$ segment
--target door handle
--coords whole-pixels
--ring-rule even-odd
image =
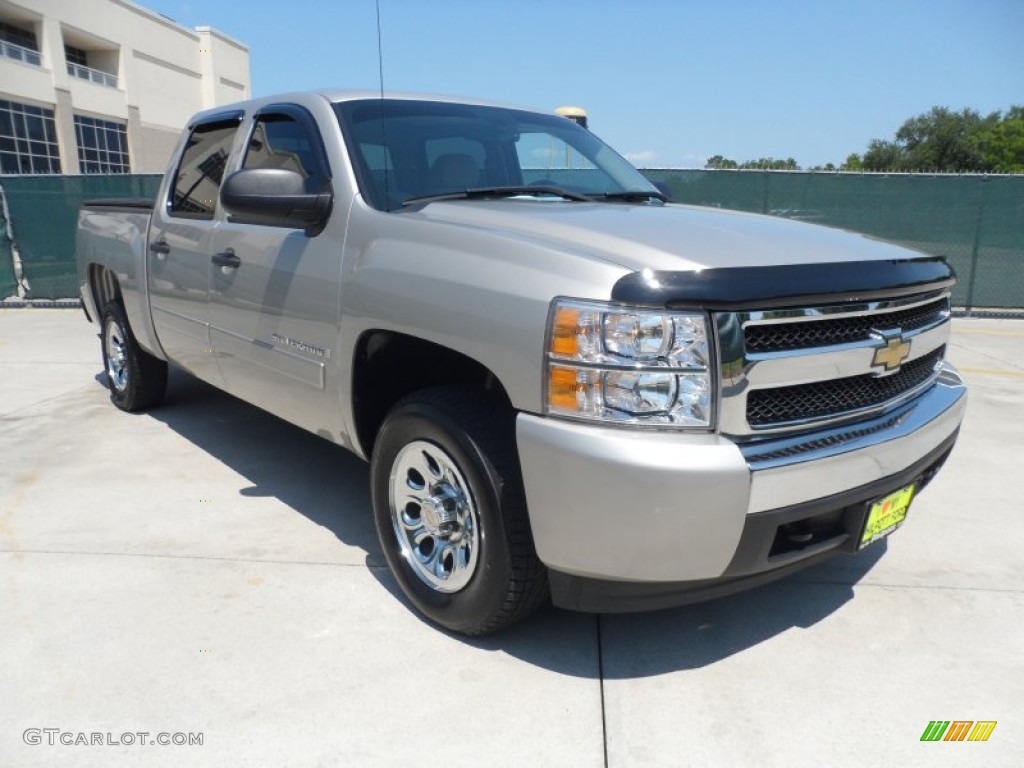
[[[164,240],[162,239],[149,244],[149,250],[154,253],[157,254],[158,258],[164,258],[171,250],[169,244]]]
[[[241,260],[235,253],[233,249],[229,248],[212,256],[212,263],[218,266],[232,268],[237,268],[241,265]]]

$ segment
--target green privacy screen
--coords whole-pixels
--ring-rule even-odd
[[[161,179],[160,175],[120,175],[57,176],[0,176],[0,183],[6,198],[15,240],[21,259],[27,298],[69,298],[78,296],[74,248],[78,207],[83,200],[108,197],[155,197]],[[0,278],[1,298],[16,294],[9,242],[0,243]]]
[[[986,176],[720,171],[649,170],[643,172],[653,181],[668,187],[674,202],[710,206],[775,215],[865,233],[931,254],[947,257],[960,277],[952,299],[956,306],[991,308],[1024,308],[1024,175]]]
[[[913,175],[751,171],[645,170],[647,177],[669,189],[675,202],[764,213],[862,232],[949,259],[960,277],[953,296],[955,305],[976,308],[1024,308],[1024,175],[1000,176]],[[81,200],[100,197],[154,197],[161,178],[155,175],[89,176],[1,176],[30,298],[69,298],[77,296],[74,257],[76,213]],[[10,245],[0,222],[0,298],[16,294]],[[578,178],[557,179],[570,187]],[[545,172],[548,178],[559,172]]]
[[[3,197],[2,186],[0,184],[0,299],[16,294],[16,282],[13,267],[12,235],[13,227],[8,224],[6,198]]]

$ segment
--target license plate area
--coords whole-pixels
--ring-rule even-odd
[[[867,508],[867,514],[858,544],[858,550],[863,548],[887,536],[897,529],[904,522],[917,486],[916,482],[868,503]]]

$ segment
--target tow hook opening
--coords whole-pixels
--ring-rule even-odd
[[[769,559],[789,555],[810,547],[816,546],[828,540],[844,536],[847,532],[843,522],[843,509],[812,516],[780,525],[777,529],[769,554]]]

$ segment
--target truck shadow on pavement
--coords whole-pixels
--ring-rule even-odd
[[[710,666],[794,629],[807,629],[833,614],[853,597],[853,587],[887,551],[884,541],[855,557],[841,556],[782,580],[741,594],[705,603],[649,613],[599,616],[569,612],[547,606],[530,619],[495,635],[469,639],[441,630],[421,619],[433,631],[445,632],[452,640],[482,650],[504,653],[528,663],[566,675],[585,678],[630,679]],[[415,614],[388,571],[375,533],[370,506],[369,465],[343,449],[172,368],[167,403],[147,413],[248,480],[252,485],[239,491],[245,497],[273,497],[334,534],[340,542],[364,550],[368,570],[384,590]]]
[[[501,651],[529,662],[565,674],[607,679],[633,679],[708,667],[793,630],[807,629],[828,618],[854,597],[853,587],[883,556],[887,545],[883,541],[857,557],[841,556],[779,581],[740,594],[703,603],[646,613],[593,615],[567,612],[548,606],[526,622],[498,635],[463,641],[481,649]],[[547,631],[550,624],[568,624],[572,619],[584,625],[593,639],[593,654],[600,661],[592,671],[580,667],[580,652],[590,649],[580,639],[567,633],[553,638]],[[385,584],[400,599],[397,587]],[[566,647],[575,650],[567,659]],[[375,574],[380,581],[389,575]]]
[[[252,484],[239,490],[242,497],[273,497],[331,532],[343,543],[366,551],[369,566],[385,566],[370,514],[369,469],[366,463],[342,448],[221,391],[178,370],[171,368],[167,398],[162,406],[146,413],[247,479]]]

